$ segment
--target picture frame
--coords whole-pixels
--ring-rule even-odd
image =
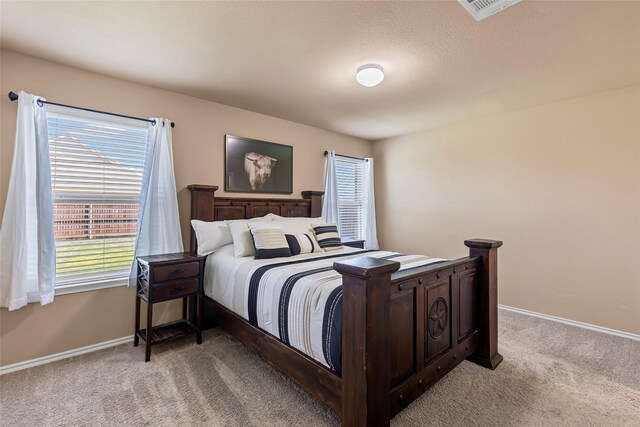
[[[293,146],[231,135],[225,135],[225,192],[260,193],[293,194]]]

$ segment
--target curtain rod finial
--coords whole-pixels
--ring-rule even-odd
[[[18,95],[12,91],[11,90],[8,94],[8,96],[9,100],[13,102],[14,101],[18,100]]]

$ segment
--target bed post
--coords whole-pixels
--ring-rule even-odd
[[[324,191],[303,191],[301,194],[304,199],[310,200],[310,217],[314,218],[322,216],[322,196],[324,195]]]
[[[214,221],[214,193],[219,187],[217,186],[193,184],[187,187],[191,193],[191,218],[196,218],[210,221]],[[197,243],[195,233],[192,226],[190,227],[191,231],[190,238],[190,252],[197,253]]]
[[[500,241],[481,239],[471,239],[464,242],[466,246],[470,248],[470,257],[481,257],[480,279],[478,292],[479,308],[478,306],[480,341],[479,346],[475,354],[471,356],[469,360],[482,366],[494,370],[504,358],[498,353],[498,326],[497,261],[497,249],[504,244]]]
[[[351,427],[368,426],[388,426],[390,422],[390,349],[389,345],[390,315],[390,282],[391,274],[400,268],[400,263],[371,257],[362,257],[351,260],[334,263],[334,269],[343,275],[342,368],[342,425]]]

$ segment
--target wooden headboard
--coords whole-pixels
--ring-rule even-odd
[[[191,193],[191,219],[206,221],[216,221],[238,219],[248,219],[262,216],[272,213],[286,217],[321,217],[323,191],[302,191],[302,199],[227,197],[215,197],[214,194],[219,186],[192,184],[187,187]],[[195,253],[197,249],[197,243],[194,231],[191,228],[190,250]]]

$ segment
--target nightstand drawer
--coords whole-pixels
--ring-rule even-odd
[[[191,262],[187,263],[183,263],[162,267],[155,267],[153,272],[154,276],[154,281],[158,282],[174,280],[185,278],[195,277],[199,275],[200,263],[198,262]]]
[[[171,299],[192,294],[197,293],[199,289],[199,278],[195,278],[191,280],[173,282],[153,285],[152,296],[153,302],[158,302],[167,299]]]

